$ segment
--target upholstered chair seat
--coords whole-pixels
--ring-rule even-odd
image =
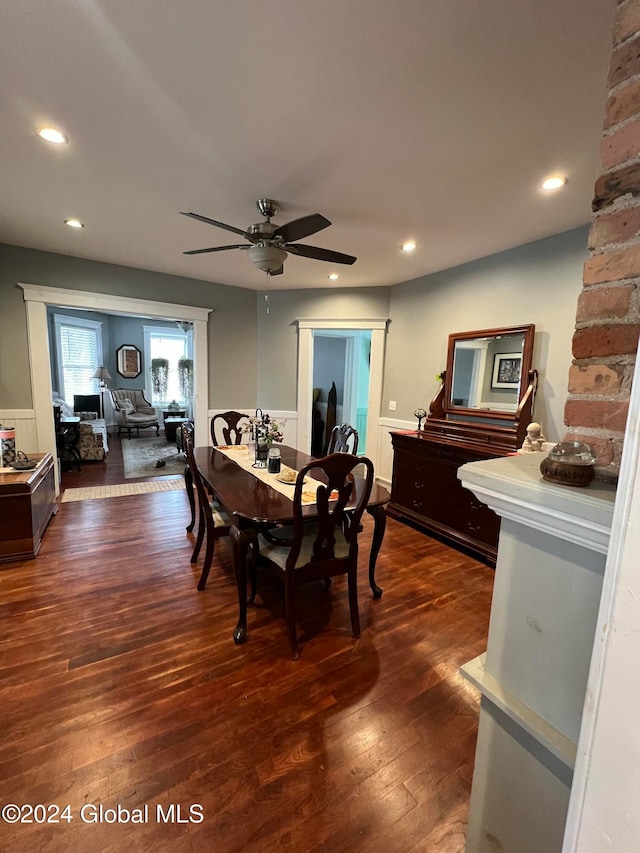
[[[156,410],[146,399],[142,390],[138,389],[114,389],[109,392],[113,402],[119,436],[124,428],[128,433],[128,438],[131,438],[131,430],[135,428],[138,435],[140,429],[155,427],[157,436],[159,433],[159,423]]]

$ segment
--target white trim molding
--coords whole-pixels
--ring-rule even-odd
[[[281,425],[283,434],[283,444],[292,447],[296,447],[297,425],[298,416],[297,412],[289,410],[277,410],[264,405],[263,412],[267,413]],[[207,444],[212,445],[210,430],[211,419],[216,415],[229,411],[236,411],[245,413],[250,416],[254,415],[256,410],[251,407],[241,406],[228,406],[224,408],[209,409],[208,414]],[[202,444],[202,440],[199,438],[197,443]]]
[[[298,391],[297,404],[298,414],[296,447],[304,452],[309,452],[311,447],[311,421],[313,386],[313,332],[319,330],[369,330],[371,334],[371,347],[367,431],[365,444],[369,458],[377,467],[378,435],[378,418],[381,412],[384,357],[388,319],[382,318],[334,319],[298,318],[291,323],[298,326]]]
[[[387,488],[391,487],[393,468],[393,450],[390,432],[394,431],[410,431],[415,430],[417,424],[413,421],[408,421],[383,417],[378,419],[377,452],[376,479]]]
[[[194,400],[194,418],[197,429],[201,435],[207,428],[208,376],[208,341],[207,326],[209,314],[213,309],[84,291],[77,291],[19,282],[19,286],[23,289],[27,318],[27,329],[33,403],[35,418],[37,451],[50,453],[56,458],[50,366],[49,340],[46,305],[76,308],[113,314],[164,319],[169,318],[193,322],[193,334],[195,377]]]
[[[35,419],[35,414],[33,409],[0,409],[0,422],[6,426],[15,427],[16,435],[16,449],[22,450],[28,455],[32,452],[37,452],[37,439]]]

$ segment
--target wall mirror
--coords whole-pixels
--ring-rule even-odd
[[[136,378],[141,372],[141,352],[135,345],[122,345],[116,350],[117,362],[117,370],[119,374],[125,378]]]
[[[449,336],[443,407],[447,417],[498,418],[508,420],[515,418],[519,405],[529,386],[529,373],[531,368],[535,326],[531,324],[517,327],[502,328],[456,333]]]

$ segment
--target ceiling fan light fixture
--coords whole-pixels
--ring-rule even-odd
[[[282,266],[287,256],[287,252],[275,246],[265,245],[255,245],[248,249],[248,254],[253,264],[264,272],[274,272]]]

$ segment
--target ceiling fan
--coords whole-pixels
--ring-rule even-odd
[[[259,211],[267,220],[249,226],[246,231],[192,212],[181,212],[181,214],[232,232],[243,237],[249,243],[213,247],[187,251],[183,254],[191,255],[237,249],[247,250],[250,258],[254,265],[271,276],[283,274],[283,265],[288,253],[333,263],[352,264],[356,261],[356,257],[326,249],[294,242],[318,232],[330,226],[331,222],[323,216],[317,213],[298,218],[280,226],[273,224],[270,219],[276,215],[279,209],[278,203],[270,199],[260,199],[255,203]]]

